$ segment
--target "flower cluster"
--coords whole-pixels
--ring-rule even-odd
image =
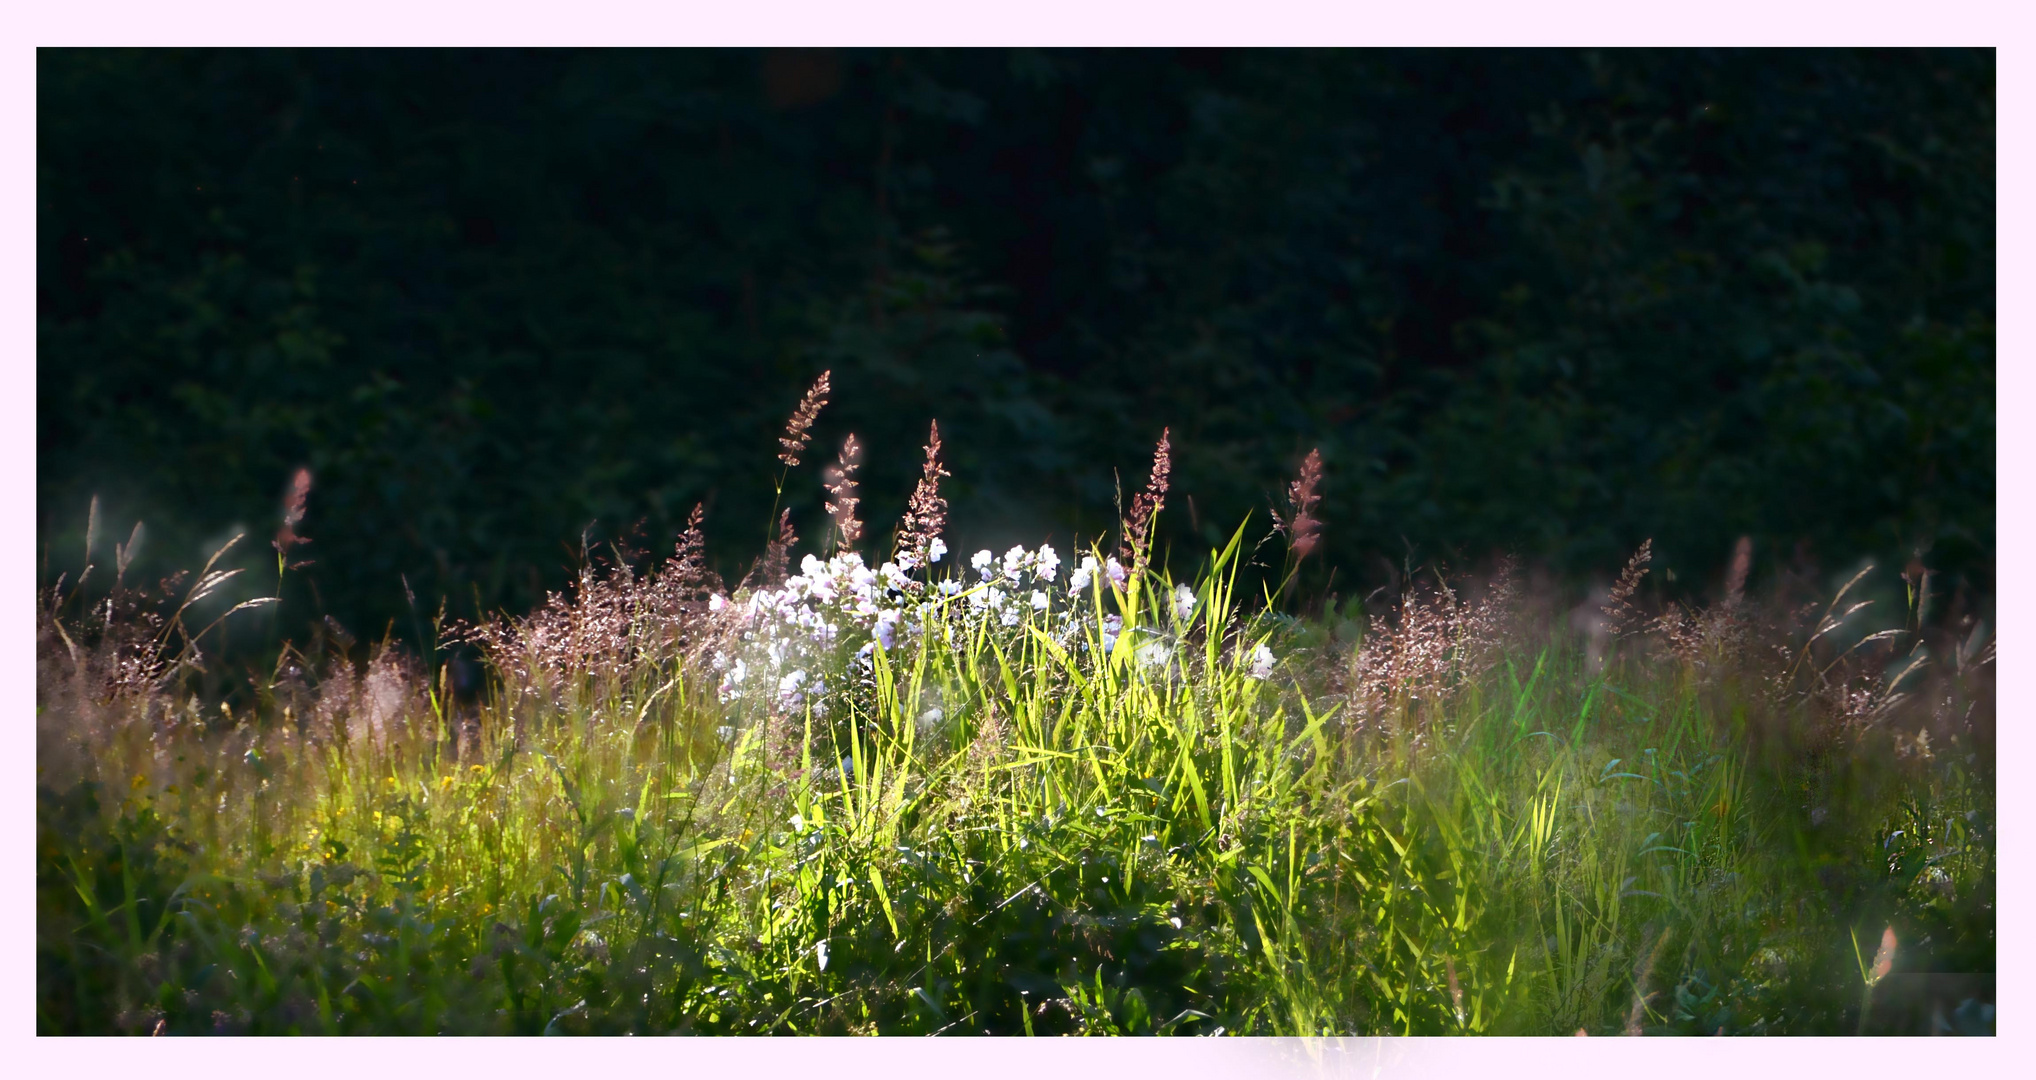
[[[756,700],[781,713],[811,707],[824,716],[828,688],[845,689],[867,675],[874,651],[894,652],[928,635],[952,631],[1010,633],[1028,622],[1079,651],[1086,631],[1095,632],[1108,656],[1125,630],[1121,614],[1096,612],[1083,598],[1093,587],[1125,588],[1131,575],[1119,558],[1086,556],[1064,575],[1062,557],[1048,544],[1030,550],[1020,544],[999,555],[987,549],[973,553],[966,571],[927,582],[914,578],[908,568],[890,560],[873,569],[852,551],[823,560],[809,554],[780,586],[712,597],[709,607],[729,622],[725,648],[712,657],[723,701]],[[1147,667],[1168,665],[1174,654],[1169,632],[1143,627],[1132,656]],[[1196,590],[1182,584],[1167,595],[1167,607],[1179,627],[1186,627],[1197,610]],[[1270,676],[1272,655],[1261,646],[1256,655],[1238,658],[1254,678]],[[936,536],[923,549],[934,562],[947,550]]]
[[[1078,595],[1089,590],[1099,572],[1107,575],[1107,579],[1114,588],[1124,588],[1128,580],[1128,571],[1115,556],[1109,556],[1100,566],[1095,556],[1085,556],[1078,567],[1070,574],[1069,593]]]
[[[978,552],[971,561],[976,581],[951,576],[929,586],[912,578],[907,568],[889,560],[872,570],[857,553],[846,552],[823,561],[809,554],[779,587],[752,590],[736,598],[716,595],[709,608],[730,618],[737,630],[731,646],[714,657],[721,699],[765,698],[784,711],[802,707],[810,700],[819,708],[826,683],[817,674],[853,646],[855,660],[866,666],[875,647],[890,651],[941,623],[991,622],[1004,627],[1017,627],[1029,612],[1048,613],[1053,601],[1046,587],[1058,577],[1060,559],[1049,545],[1033,550],[1013,546],[1000,560],[989,550]],[[936,536],[925,547],[930,561],[937,562],[947,549]]]

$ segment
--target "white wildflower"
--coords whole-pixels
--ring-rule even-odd
[[[737,659],[726,672],[719,688],[719,694],[722,699],[726,700],[738,694],[747,673],[747,666],[743,660]]]
[[[1193,589],[1185,583],[1177,587],[1173,595],[1173,613],[1176,620],[1184,622],[1191,618],[1197,598]]]
[[[788,709],[795,709],[801,706],[806,698],[805,685],[808,681],[808,674],[803,670],[793,670],[785,675],[779,682],[779,700],[782,707]]]

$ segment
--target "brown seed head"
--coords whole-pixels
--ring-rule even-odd
[[[799,457],[810,441],[810,429],[827,402],[830,391],[831,369],[823,372],[805,394],[789,419],[780,441],[782,449],[778,459],[789,467],[799,465]]]
[[[1745,585],[1749,574],[1752,555],[1752,542],[1750,536],[1742,535],[1736,543],[1733,558],[1727,574],[1725,606],[1729,609],[1737,607],[1743,598]]]
[[[1272,513],[1276,529],[1287,534],[1297,562],[1306,557],[1318,546],[1322,523],[1313,513],[1321,498],[1319,488],[1322,478],[1322,465],[1319,449],[1313,449],[1304,460],[1297,477],[1290,485],[1288,493],[1289,513],[1283,518],[1276,508]]]
[[[939,478],[950,475],[942,466],[939,459],[941,444],[936,420],[931,425],[920,479],[910,500],[901,528],[894,559],[902,567],[908,570],[927,564],[932,541],[940,537],[945,521],[946,501],[938,495]]]
[[[1645,540],[1626,565],[1611,590],[1603,610],[1610,620],[1609,630],[1616,634],[1627,628],[1641,614],[1631,601],[1648,570],[1648,565],[1651,560],[1651,539]]]
[[[293,546],[311,542],[309,538],[297,535],[294,530],[304,519],[312,478],[308,468],[299,468],[294,474],[285,496],[282,524],[272,544],[278,552],[286,555]]]
[[[852,549],[859,540],[863,529],[862,522],[856,518],[856,508],[860,501],[857,493],[858,485],[854,475],[860,463],[861,447],[852,432],[845,441],[836,464],[828,469],[825,487],[830,496],[825,508],[836,525],[840,547],[845,550]]]
[[[1130,512],[1122,524],[1122,556],[1135,567],[1143,565],[1149,556],[1152,530],[1157,516],[1163,508],[1170,481],[1170,427],[1164,430],[1155,450],[1150,477],[1146,489],[1134,497]]]
[[[774,587],[785,580],[789,569],[789,554],[798,539],[791,522],[791,513],[789,507],[781,512],[778,537],[768,544],[765,555],[751,575],[756,584],[766,587]]]

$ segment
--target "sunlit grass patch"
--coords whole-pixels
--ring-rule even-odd
[[[1245,592],[1246,529],[1177,581],[1134,527],[1116,552],[1016,548],[943,561],[937,493],[925,485],[890,560],[868,567],[846,526],[794,571],[786,532],[748,581],[727,589],[698,560],[700,517],[663,567],[588,566],[574,591],[524,618],[438,630],[479,650],[491,672],[481,695],[455,695],[447,675],[385,641],[360,666],[287,654],[238,709],[182,691],[203,634],[181,632],[188,596],[46,590],[39,605],[37,1025],[42,1032],[1312,1034],[1798,1033],[1896,1030],[1890,989],[1910,972],[1993,970],[1992,650],[1980,628],[1926,626],[1927,581],[1916,581],[1907,622],[1878,636],[1852,628],[1842,595],[1800,622],[1754,607],[1736,582],[1716,608],[1640,610],[1644,550],[1613,590],[1610,628],[1574,629],[1564,607],[1519,593],[1502,570],[1475,591],[1435,576],[1358,620],[1285,616],[1276,583]],[[1991,1029],[1991,995],[1917,1006],[1945,1031]],[[1164,442],[1141,506],[1147,527],[1165,498]],[[1310,537],[1310,490],[1297,483],[1285,529]],[[846,507],[849,453],[834,483]]]

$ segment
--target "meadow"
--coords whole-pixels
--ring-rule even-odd
[[[1981,610],[1944,610],[1922,565],[1809,583],[1772,574],[1757,595],[1743,545],[1707,603],[1664,598],[1642,548],[1595,600],[1496,562],[1474,574],[1410,571],[1395,594],[1311,607],[1293,587],[1319,540],[1320,460],[1305,462],[1271,525],[1246,520],[1220,550],[1155,552],[1152,527],[1170,495],[1166,438],[1109,547],[947,553],[937,428],[905,520],[881,543],[859,519],[854,438],[826,471],[831,526],[804,555],[786,517],[747,578],[729,587],[706,568],[699,512],[669,558],[587,551],[577,584],[531,613],[472,622],[419,618],[413,640],[286,647],[232,704],[206,636],[273,603],[219,604],[235,580],[225,552],[196,576],[131,588],[123,562],[38,589],[36,1020],[42,1034],[1851,1034],[1992,1033],[1994,955],[1994,648]],[[784,432],[781,478],[803,468],[825,377]],[[276,574],[287,577],[308,477],[276,538]],[[479,685],[461,689],[451,656],[480,657]]]

